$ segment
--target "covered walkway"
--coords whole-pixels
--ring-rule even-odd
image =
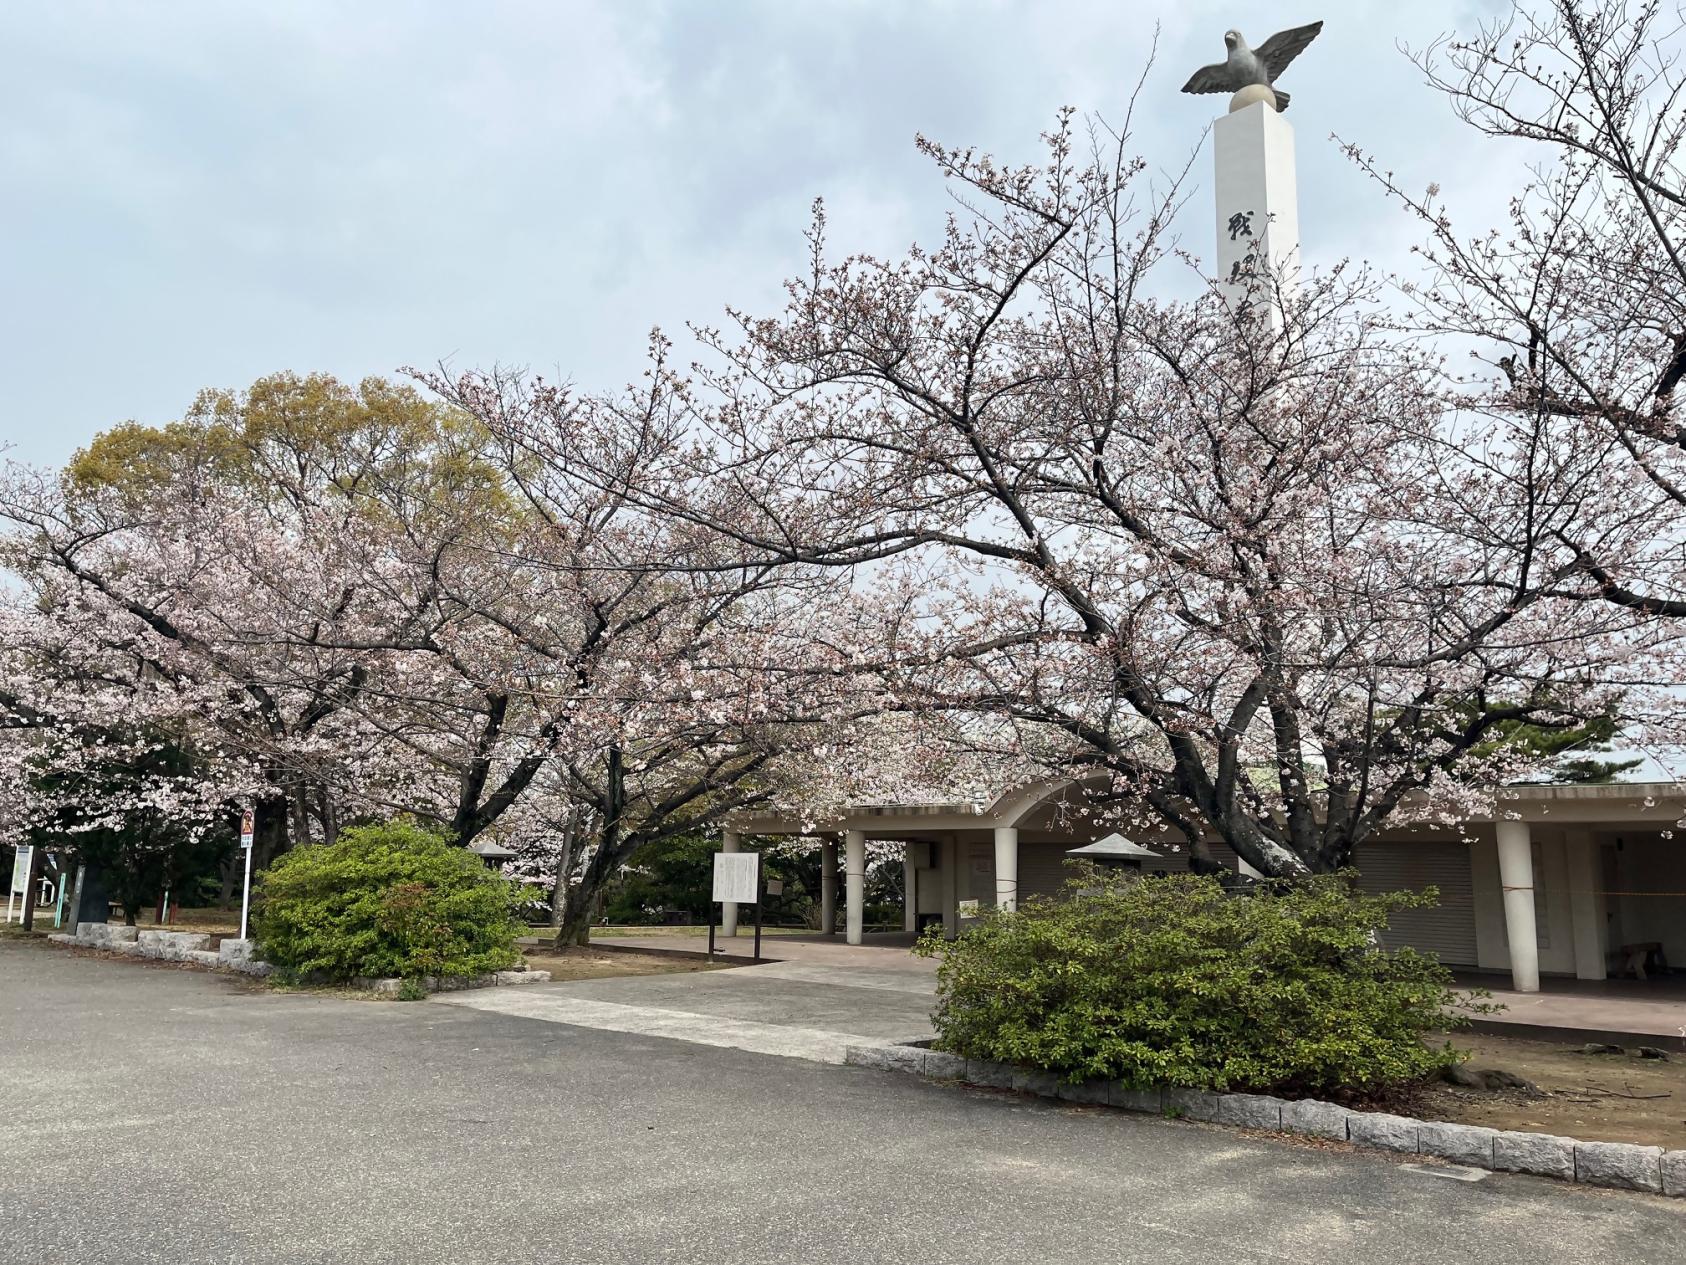
[[[1355,859],[1362,888],[1376,892],[1438,888],[1439,906],[1399,912],[1385,942],[1434,952],[1448,966],[1506,973],[1509,992],[1531,995],[1565,980],[1596,982],[1631,973],[1652,975],[1645,983],[1667,983],[1670,969],[1686,968],[1686,841],[1674,827],[1686,818],[1686,790],[1672,783],[1510,786],[1496,792],[1491,814],[1452,827],[1403,827],[1359,845]],[[823,824],[759,814],[743,815],[724,832],[722,849],[737,852],[746,836],[809,836],[821,853],[821,927],[835,932],[842,895],[842,936],[852,947],[866,944],[863,922],[868,840],[900,843],[903,851],[906,933],[936,919],[952,940],[968,912],[989,905],[1013,910],[1024,895],[1058,893],[1068,876],[1067,854],[1107,833],[1105,805],[1092,802],[1082,781],[1047,780],[1007,791],[992,802],[860,805]],[[1135,840],[1151,849],[1141,868],[1150,872],[1186,871],[1197,854],[1208,865],[1246,874],[1251,869],[1215,836],[1187,841],[1171,830],[1147,829]],[[736,906],[724,907],[728,939],[737,921]]]

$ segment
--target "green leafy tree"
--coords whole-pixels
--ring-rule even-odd
[[[1381,951],[1373,939],[1393,910],[1434,903],[1436,892],[1371,896],[1354,892],[1343,875],[1325,875],[1261,887],[1247,896],[1229,896],[1215,878],[1186,875],[1132,879],[1091,869],[1073,883],[1067,900],[1032,897],[1014,915],[987,910],[975,928],[946,949],[927,937],[919,951],[942,956],[935,1023],[941,1048],[960,1055],[1048,1069],[1069,1080],[1117,1079],[1136,1087],[1163,1085],[1219,1090],[1372,1091],[1424,1079],[1460,1057],[1450,1046],[1425,1043],[1425,1033],[1450,1026],[1451,975],[1432,959],[1409,950]]]
[[[344,828],[335,843],[294,849],[266,870],[258,884],[255,932],[264,956],[286,977],[343,981],[358,977],[470,976],[513,967],[519,964],[517,911],[523,899],[518,885],[489,870],[477,856],[414,824],[403,820]]]

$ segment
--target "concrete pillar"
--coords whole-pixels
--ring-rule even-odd
[[[861,945],[864,923],[864,885],[866,862],[865,834],[858,830],[847,830],[845,834],[846,921],[846,942],[851,945]]]
[[[994,831],[996,906],[1009,912],[1016,910],[1018,886],[1018,830],[1013,827],[996,827]]]
[[[1244,301],[1252,290],[1275,323],[1281,320],[1281,307],[1271,300],[1279,279],[1286,298],[1294,289],[1299,263],[1299,238],[1294,137],[1292,127],[1270,102],[1259,101],[1233,110],[1213,123],[1217,244],[1217,278],[1230,302]]]
[[[836,901],[838,869],[838,846],[835,841],[826,841],[821,843],[820,880],[820,927],[823,934],[834,935],[836,930]]]
[[[1507,938],[1514,990],[1522,992],[1539,992],[1538,940],[1536,924],[1534,879],[1530,826],[1524,821],[1498,821],[1496,825],[1497,846]]]
[[[916,849],[929,846],[923,844],[905,843],[904,848],[904,932],[911,933],[917,931],[917,880],[918,872],[914,854]]]
[[[1598,845],[1587,828],[1571,828],[1564,831],[1568,891],[1573,935],[1573,947],[1576,976],[1580,979],[1601,980],[1605,978],[1608,951],[1606,913]]]
[[[738,927],[738,902],[722,902],[723,909],[722,918],[723,935],[730,937],[736,935]],[[722,836],[722,852],[735,853],[740,850],[740,837],[737,831],[725,830]]]
[[[952,941],[957,938],[959,927],[958,900],[958,877],[959,851],[957,839],[951,835],[941,841],[940,866],[943,918],[945,939]]]

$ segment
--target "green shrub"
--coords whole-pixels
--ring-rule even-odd
[[[469,976],[514,967],[521,959],[514,940],[521,930],[515,915],[521,897],[517,885],[488,869],[478,857],[413,824],[399,821],[345,829],[334,844],[300,847],[284,855],[262,875],[256,890],[255,934],[264,957],[286,978],[310,977],[338,981],[359,977]]]
[[[1091,870],[1072,884],[1069,899],[1029,898],[1014,915],[991,911],[953,945],[927,937],[919,951],[942,954],[935,1024],[941,1048],[961,1055],[1052,1070],[1070,1080],[1117,1079],[1139,1088],[1162,1085],[1222,1090],[1373,1091],[1427,1077],[1460,1056],[1447,1045],[1431,1048],[1421,1037],[1449,1026],[1450,974],[1432,959],[1408,950],[1383,951],[1373,938],[1392,910],[1434,903],[1437,893],[1364,896],[1337,875],[1232,896],[1213,878],[1188,875],[1133,879]]]

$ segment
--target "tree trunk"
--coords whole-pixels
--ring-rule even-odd
[[[563,925],[564,909],[570,886],[570,879],[577,843],[580,810],[576,807],[569,812],[556,865],[551,895],[550,926],[559,928]]]
[[[234,896],[243,872],[244,856],[243,851],[237,849],[223,865],[221,870],[218,900],[218,907],[223,910],[231,910],[234,906]]]
[[[588,893],[586,882],[571,886],[566,895],[564,908],[555,942],[558,948],[587,944],[593,919],[594,893]]]
[[[22,929],[27,932],[33,930],[36,901],[37,876],[43,861],[43,849],[38,845],[31,849],[27,874],[24,887],[22,910]]]

